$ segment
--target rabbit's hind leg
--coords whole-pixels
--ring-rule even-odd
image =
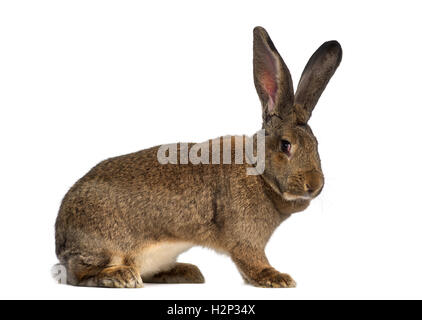
[[[90,259],[84,259],[79,257],[71,260],[66,267],[68,275],[68,284],[79,286],[94,287],[121,288],[140,288],[144,286],[138,270],[134,266],[128,265],[112,265],[110,261],[106,262],[90,257]]]
[[[143,287],[142,280],[138,273],[133,267],[129,266],[113,266],[102,269],[98,274],[83,281],[77,285],[84,286],[104,287],[111,288],[139,288]]]
[[[205,281],[203,276],[201,272],[197,266],[191,264],[185,263],[175,263],[173,267],[166,271],[162,271],[158,273],[145,278],[144,281],[147,283],[204,283]]]

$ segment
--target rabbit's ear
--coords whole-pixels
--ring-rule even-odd
[[[342,57],[342,49],[340,45],[337,41],[328,41],[321,45],[312,56],[305,67],[298,85],[294,100],[298,122],[306,123],[309,119],[316,104],[322,93],[341,61]]]
[[[265,29],[261,27],[255,27],[253,33],[253,59],[254,81],[256,89],[262,104],[263,114],[264,128],[271,125],[270,119],[273,114],[283,119],[286,114],[290,114],[293,109],[293,103],[294,97],[292,81],[290,73],[287,67],[277,51],[274,45]]]

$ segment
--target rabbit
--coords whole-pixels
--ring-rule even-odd
[[[262,127],[265,131],[265,169],[262,174],[250,175],[246,174],[249,163],[211,164],[162,164],[156,159],[159,146],[102,161],[72,186],[62,200],[55,226],[56,253],[61,265],[65,267],[68,285],[125,288],[140,288],[145,283],[204,283],[204,278],[199,268],[191,264],[177,262],[177,256],[194,246],[207,247],[230,256],[246,283],[260,287],[295,287],[296,283],[290,275],[281,273],[271,266],[265,254],[265,247],[276,228],[294,213],[305,210],[313,199],[320,194],[324,184],[317,141],[307,123],[319,98],[342,59],[342,50],[338,41],[328,41],[321,45],[307,63],[294,94],[290,72],[264,28],[256,26],[253,31],[253,64],[254,82],[262,107]],[[221,144],[228,142],[232,145],[231,153],[234,157],[233,143],[236,137],[224,137],[217,140]]]

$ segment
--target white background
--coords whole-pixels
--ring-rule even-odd
[[[1,298],[18,298],[197,299],[206,298],[237,299],[348,298],[422,298],[422,240],[420,119],[421,115],[421,9],[417,1],[355,1],[347,3],[336,1],[157,1],[75,1],[2,1],[0,5],[0,118],[1,152],[0,252]],[[181,141],[200,141],[226,134],[252,134],[261,127],[260,106],[252,80],[252,28],[257,25],[265,26],[288,66],[296,84],[308,58],[323,41],[337,39],[344,50],[343,61],[319,102],[310,123],[320,143],[320,153],[327,182],[324,191],[305,212],[299,213],[280,226],[268,244],[267,253],[272,264],[281,271],[290,273],[298,283],[297,289],[259,289],[245,285],[230,259],[207,249],[195,248],[179,257],[181,261],[195,263],[201,268],[207,280],[205,285],[149,285],[139,290],[114,290],[72,287],[54,284],[49,270],[56,261],[54,250],[54,221],[62,198],[70,186],[94,165],[103,159],[160,144]]]

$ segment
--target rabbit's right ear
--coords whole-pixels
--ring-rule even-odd
[[[342,49],[340,45],[337,41],[328,41],[321,45],[311,57],[306,65],[299,82],[295,97],[295,110],[298,123],[306,123],[309,119],[316,104],[327,84],[341,62],[342,56]]]
[[[261,101],[263,112],[263,128],[271,126],[271,119],[274,115],[283,120],[287,115],[291,114],[293,107],[294,94],[292,81],[290,73],[287,67],[279,54],[265,29],[261,27],[255,27],[253,33],[253,59],[254,81],[257,92]]]

